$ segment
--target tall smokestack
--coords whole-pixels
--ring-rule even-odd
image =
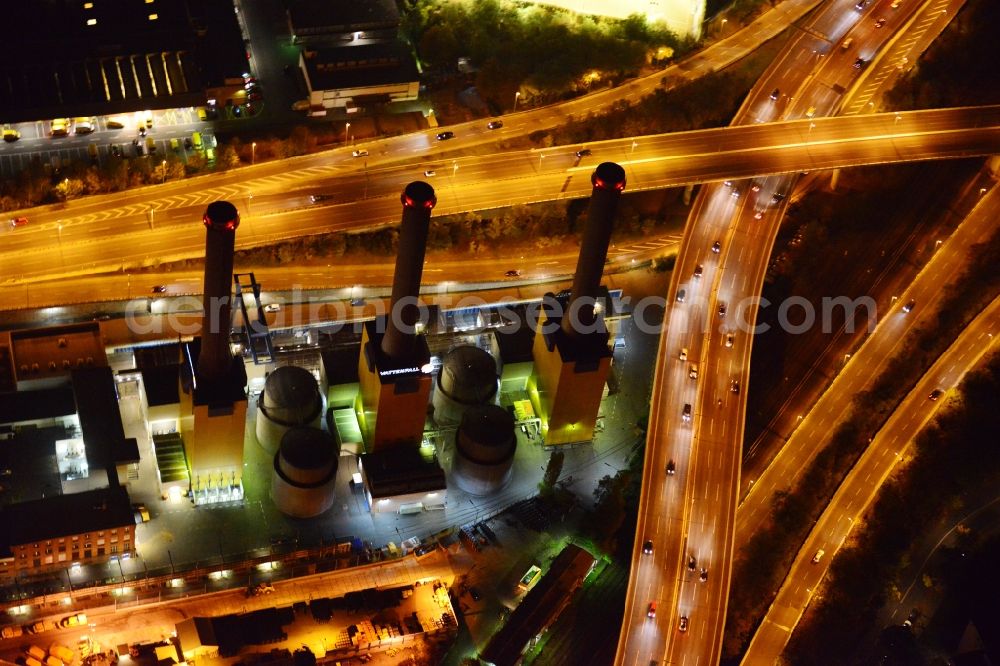
[[[568,337],[575,335],[579,328],[589,328],[595,323],[594,304],[597,297],[606,259],[617,206],[626,183],[625,170],[617,163],[605,162],[598,165],[591,177],[593,188],[591,196],[569,303],[562,319],[561,328]]]
[[[386,331],[381,343],[382,352],[395,361],[410,357],[414,348],[414,328],[419,318],[419,309],[416,303],[420,288],[431,210],[437,202],[433,188],[425,182],[415,181],[407,185],[400,198],[403,205],[398,254],[396,260],[390,307]]]
[[[202,219],[206,228],[206,238],[203,295],[204,316],[202,330],[200,355],[198,359],[197,376],[200,381],[212,382],[226,378],[233,360],[229,345],[233,264],[236,229],[241,221],[235,205],[225,201],[210,203]]]

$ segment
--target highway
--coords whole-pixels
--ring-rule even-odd
[[[898,406],[843,482],[806,539],[766,616],[754,636],[742,664],[779,664],[779,658],[791,634],[821,583],[834,557],[849,535],[855,524],[863,515],[896,465],[906,459],[914,438],[947,399],[929,400],[928,396],[935,390],[947,391],[956,386],[967,372],[975,367],[987,353],[1000,347],[1000,298],[997,298],[966,328]],[[824,553],[815,561],[820,550]]]
[[[788,440],[786,444],[761,476],[755,480],[737,513],[736,543],[746,543],[755,532],[764,528],[770,519],[771,500],[776,492],[795,486],[836,425],[847,417],[853,406],[853,397],[870,388],[890,359],[904,347],[909,333],[933,324],[943,294],[941,287],[960,275],[975,244],[982,242],[993,233],[997,212],[1000,207],[1000,187],[994,186],[946,241],[938,249],[907,290],[899,296],[891,312],[882,315],[876,328],[849,360]],[[903,313],[901,307],[912,300],[916,304],[909,313]]]
[[[703,186],[693,207],[671,285],[671,296],[684,288],[699,300],[688,304],[669,298],[654,387],[652,413],[666,415],[650,419],[646,466],[632,569],[633,580],[660,580],[660,587],[646,583],[666,608],[657,614],[656,629],[666,646],[657,645],[642,611],[647,603],[639,591],[629,593],[616,663],[631,664],[662,659],[669,663],[719,662],[736,534],[734,530],[751,344],[745,332],[756,317],[756,304],[788,194],[795,183],[793,170],[773,170],[787,175]],[[728,131],[783,118],[803,118],[807,138],[833,119],[820,118],[836,110],[844,93],[863,77],[864,68],[853,67],[858,58],[867,61],[918,8],[912,3],[887,18],[886,27],[875,27],[873,17],[889,12],[888,2],[876,2],[859,12],[852,3],[832,2],[825,5],[791,41],[749,95]],[[658,472],[663,449],[682,450],[690,472],[684,494],[663,508],[663,481]],[[669,550],[650,574],[638,546],[655,524]],[[684,392],[677,388],[688,374],[686,365],[673,363],[682,347],[699,363],[699,379]],[[674,436],[685,421],[676,411],[681,404],[692,404],[694,433]],[[698,570],[707,565],[709,581],[691,579],[685,565],[693,556]],[[695,317],[702,327],[680,331],[685,316]],[[892,123],[904,122],[894,114]]]
[[[524,203],[587,196],[590,174],[599,161],[620,161],[627,169],[631,192],[708,181],[845,166],[991,154],[1000,151],[1000,106],[992,106],[773,123],[613,140],[594,144],[592,157],[576,158],[572,147],[461,158],[457,168],[432,178],[439,196],[438,215]],[[322,178],[315,174],[311,185],[295,188],[281,174],[247,181],[241,186],[206,187],[191,180],[188,192],[161,199],[155,187],[131,194],[119,205],[77,215],[55,210],[37,215],[29,226],[3,229],[0,256],[0,284],[77,274],[81,275],[202,255],[203,238],[200,219],[207,202],[221,198],[233,200],[244,215],[237,246],[246,247],[295,236],[392,224],[398,221],[398,194],[406,182],[423,177],[418,167],[403,165],[370,170],[367,192],[363,174]],[[336,205],[309,205],[309,196],[320,192],[332,197]],[[152,223],[142,210],[155,209]]]

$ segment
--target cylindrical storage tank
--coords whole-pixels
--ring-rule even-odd
[[[439,425],[453,425],[461,422],[464,413],[469,407],[496,403],[499,384],[496,361],[486,350],[470,345],[462,345],[454,348],[444,355],[438,377],[438,384],[433,394],[434,418]]]
[[[333,504],[339,449],[336,438],[321,430],[310,427],[294,427],[287,430],[281,440],[279,451],[274,458],[271,488],[271,496],[280,512],[292,517],[301,518],[314,517],[326,511]]]
[[[256,418],[256,433],[259,444],[270,454],[276,453],[283,436],[291,427],[300,426],[320,427],[323,407],[323,403],[316,379],[308,370],[295,366],[281,366],[267,376],[264,388],[258,399],[258,406]]]
[[[456,434],[456,449],[452,469],[453,480],[460,489],[474,495],[486,495],[502,489],[510,480],[516,447],[515,425],[513,417],[508,411],[496,405],[487,405],[467,408]]]

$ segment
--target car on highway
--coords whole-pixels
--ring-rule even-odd
[[[812,559],[812,563],[819,563],[825,554],[825,550],[821,549],[817,550]]]
[[[315,194],[310,196],[310,203],[316,203],[333,198],[333,194]]]
[[[731,333],[726,335],[725,341],[725,345],[727,348],[731,348],[733,346],[734,342],[734,334]]]
[[[687,616],[681,616],[679,622],[678,628],[680,632],[686,632],[688,628],[689,621]]]
[[[682,288],[677,291],[676,298],[677,302],[683,303],[685,300],[686,294],[686,290]]]
[[[764,213],[763,210],[759,209],[755,211],[754,216],[755,219],[762,219]]]
[[[863,69],[867,65],[867,61],[862,57],[858,57],[855,61],[853,65],[854,69]]]
[[[436,171],[434,170],[425,170],[424,172],[424,176],[427,177],[432,177],[436,175]]]
[[[161,294],[166,292],[167,288],[165,285],[156,285],[151,288],[151,293],[156,294]]]
[[[278,303],[269,303],[264,306],[263,310],[267,313],[272,313],[279,312],[282,306]]]
[[[913,608],[906,619],[903,623],[903,626],[908,628],[912,627],[915,621],[919,618],[920,612],[919,608]]]
[[[29,221],[27,217],[16,217],[9,220],[9,225],[12,229],[27,225]]]
[[[77,614],[70,615],[63,618],[59,621],[59,626],[64,628],[69,627],[83,625],[87,625],[87,615],[84,613],[75,613]]]
[[[512,269],[505,272],[505,277],[520,277],[521,274],[519,270],[513,269]]]
[[[648,606],[647,615],[650,618],[655,618],[656,615],[657,603],[656,601],[651,601]]]
[[[3,127],[2,135],[5,142],[15,142],[20,139],[21,135],[19,131],[7,125]]]
[[[353,151],[352,152],[352,156],[356,158],[359,157],[365,157],[369,156],[368,150],[364,149],[358,149]]]
[[[740,385],[739,381],[734,379],[731,382],[730,388],[731,392],[736,393],[734,394],[739,394],[740,390]]]
[[[715,240],[711,248],[712,252],[717,254],[721,252],[721,243],[719,240]]]
[[[726,315],[727,311],[727,303],[723,302],[719,304],[718,309],[718,314],[720,317],[724,317]]]
[[[902,4],[902,0],[893,0],[889,8],[896,9]]]
[[[697,379],[698,375],[698,368],[697,364],[691,364],[689,368],[689,378],[693,379]]]
[[[939,389],[935,389],[929,394],[928,399],[934,401],[938,400],[943,394],[943,390]]]
[[[881,28],[885,25],[886,21],[886,18],[882,17],[880,17],[875,20],[874,25],[875,29]]]
[[[580,149],[575,152],[576,157],[580,158],[592,155],[591,149],[585,149]]]
[[[436,139],[440,141],[452,139],[455,136],[453,131],[445,131],[437,134]]]
[[[669,476],[675,474],[676,466],[674,460],[670,458],[666,466],[666,472]]]
[[[777,101],[780,96],[780,90],[779,88],[775,88],[771,93],[769,97],[773,101]]]
[[[686,348],[681,348],[679,355],[679,360],[683,361],[687,360],[688,356],[688,349]]]
[[[500,120],[494,120],[487,123],[487,128],[492,130],[498,129],[503,127],[503,122]]]
[[[693,276],[696,279],[700,279],[703,274],[703,265],[700,264],[695,267],[694,271]]]
[[[652,540],[646,540],[643,545],[643,553],[647,555],[653,554],[653,544]]]
[[[859,11],[861,11],[865,8],[868,3],[868,0],[858,0],[855,5],[855,9]]]
[[[355,298],[350,300],[350,305],[356,307],[364,306],[367,302],[362,298]]]
[[[685,403],[682,410],[682,421],[691,421],[691,403]]]
[[[912,311],[915,306],[915,299],[911,299],[903,305],[902,310],[904,313],[908,313]]]
[[[699,580],[702,582],[707,582],[708,578],[708,572],[707,568],[702,568],[700,571],[699,576]]]
[[[695,571],[697,567],[697,563],[696,559],[694,555],[689,555],[689,558],[687,564],[689,571]]]

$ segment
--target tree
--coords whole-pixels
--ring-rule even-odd
[[[555,485],[561,475],[565,456],[564,451],[558,450],[551,453],[541,485],[542,492],[550,491]]]
[[[61,201],[66,201],[79,196],[83,193],[85,188],[82,180],[74,178],[65,178],[58,183],[54,189],[56,195]]]

